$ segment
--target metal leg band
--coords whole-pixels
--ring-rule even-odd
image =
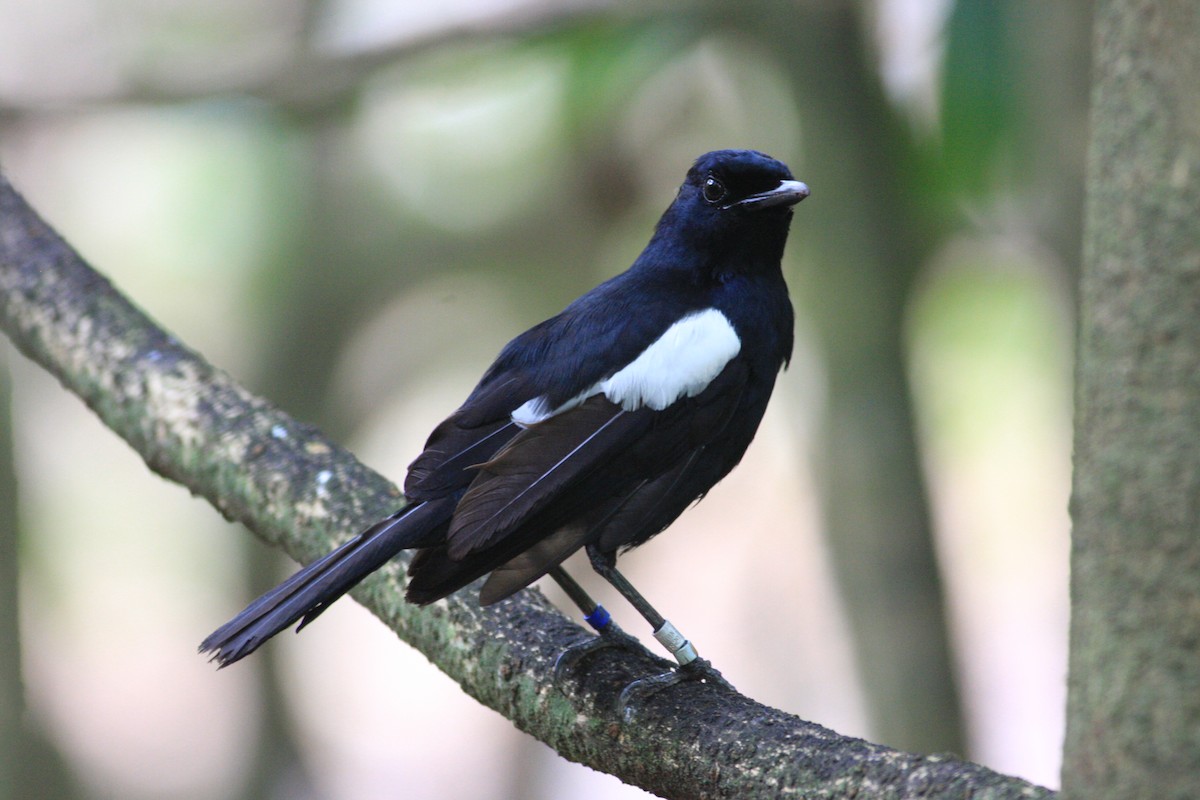
[[[654,637],[675,657],[680,665],[685,665],[697,659],[698,653],[692,644],[668,621],[664,620],[663,625],[653,632]]]

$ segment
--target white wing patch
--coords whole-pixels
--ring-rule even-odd
[[[598,383],[555,408],[549,408],[546,396],[539,396],[525,403],[512,412],[511,419],[521,427],[525,428],[580,405],[587,399],[600,391]]]
[[[644,406],[661,411],[683,396],[692,397],[701,393],[708,385],[740,351],[741,342],[728,319],[718,309],[710,308],[689,315],[676,322],[631,363],[600,384],[600,390],[613,402],[630,412]]]
[[[513,421],[525,428],[577,406],[591,396],[600,393],[629,412],[646,406],[654,410],[663,410],[682,397],[699,395],[740,351],[741,342],[728,319],[718,309],[710,308],[687,315],[675,323],[633,361],[607,379],[589,388],[554,409],[549,408],[544,396],[528,401],[512,413]]]

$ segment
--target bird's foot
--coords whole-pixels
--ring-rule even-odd
[[[562,682],[587,657],[600,650],[616,647],[636,652],[645,651],[642,643],[636,638],[624,632],[616,623],[609,620],[596,636],[568,646],[557,657],[554,669],[554,678],[556,683]]]
[[[617,711],[625,722],[631,721],[636,712],[636,706],[650,697],[670,687],[683,682],[698,681],[719,686],[731,691],[735,689],[708,660],[697,657],[681,665],[672,671],[635,680],[623,689],[617,700]]]

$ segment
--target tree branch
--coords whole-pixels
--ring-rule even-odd
[[[1052,798],[1053,792],[949,756],[912,755],[841,735],[717,686],[696,683],[679,686],[646,700],[634,721],[623,720],[613,708],[617,694],[630,680],[661,672],[667,663],[646,653],[605,650],[592,656],[574,684],[557,684],[552,677],[556,656],[567,645],[588,635],[531,589],[490,608],[480,608],[469,590],[422,609],[402,601],[405,561],[399,559],[362,584],[353,596],[462,686],[466,692],[566,757],[666,797],[746,798],[792,796],[810,798]],[[50,371],[142,456],[151,469],[210,501],[227,518],[238,521],[301,561],[312,560],[347,532],[356,531],[402,502],[396,489],[342,448],[246,390],[161,329],[96,273],[36,214],[0,174],[0,324],[21,351]]]
[[[322,49],[311,41],[311,19],[303,25],[303,35],[292,51],[259,69],[231,74],[219,65],[207,71],[192,69],[174,75],[151,73],[127,77],[118,88],[92,93],[76,91],[13,102],[0,98],[0,115],[15,115],[101,105],[136,104],[175,104],[215,97],[241,96],[255,98],[291,111],[315,113],[345,104],[359,94],[368,78],[393,64],[450,43],[549,32],[590,19],[600,19],[614,12],[614,0],[559,0],[555,2],[515,3],[453,20],[440,27],[399,33],[389,40],[372,46]]]

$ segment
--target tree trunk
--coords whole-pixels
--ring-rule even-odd
[[[1107,0],[1098,4],[1084,269],[1081,291],[1076,410],[1070,688],[1063,782],[1065,796],[1090,800],[1200,797],[1200,424],[1200,152],[1200,7],[1192,0]]]
[[[67,800],[81,795],[60,753],[26,714],[20,631],[19,575],[20,525],[12,421],[12,382],[7,366],[8,348],[0,348],[0,800]]]
[[[809,126],[824,133],[806,137],[804,173],[822,199],[806,211],[811,234],[805,246],[816,252],[821,273],[796,292],[815,326],[829,371],[827,406],[821,441],[822,500],[829,548],[850,619],[874,729],[880,739],[890,745],[923,752],[964,752],[966,747],[943,596],[917,443],[903,345],[904,312],[915,275],[938,239],[932,212],[902,174],[908,137],[901,121],[889,106],[878,79],[860,54],[865,47],[863,26],[854,4],[830,4],[804,15],[787,8],[775,22],[779,52],[787,53]]]

